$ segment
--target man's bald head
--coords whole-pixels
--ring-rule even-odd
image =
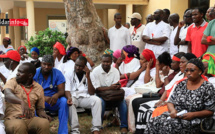
[[[152,14],[148,14],[150,15],[147,15],[146,19],[147,23],[155,21],[154,20],[154,16]]]
[[[176,13],[174,13],[170,15],[170,17],[174,23],[179,23],[179,19],[180,19],[179,15]]]
[[[161,20],[163,17],[163,13],[164,15],[163,10],[159,9],[157,9],[154,13],[154,19],[157,20]]]

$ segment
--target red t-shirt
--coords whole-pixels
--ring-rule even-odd
[[[206,51],[208,47],[207,45],[201,44],[201,40],[203,36],[203,33],[206,28],[208,24],[207,22],[203,22],[199,27],[196,27],[195,24],[193,24],[188,28],[186,37],[186,41],[190,41],[191,43],[191,52],[197,56],[198,57],[202,56]]]

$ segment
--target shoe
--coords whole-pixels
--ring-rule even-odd
[[[128,132],[127,128],[121,128],[121,134],[127,134]]]
[[[93,134],[100,134],[100,132],[96,130],[97,131],[93,131]]]

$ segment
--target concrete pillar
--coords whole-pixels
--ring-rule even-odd
[[[14,27],[10,26],[9,27],[9,37],[11,40],[11,44],[15,49],[14,36]],[[11,19],[13,18],[13,9],[10,9],[8,12],[8,18]]]
[[[103,9],[103,14],[102,21],[105,28],[108,28],[108,9]]]
[[[0,45],[2,43],[4,36],[5,38],[6,32],[6,26],[1,26],[1,39],[0,43],[1,41]],[[1,13],[1,19],[5,19],[5,13]]]
[[[21,30],[20,26],[14,26],[14,47],[15,45],[14,49],[18,49],[18,48],[21,44]],[[13,18],[16,19],[20,18],[19,12],[19,8],[18,7],[14,7],[13,10]]]
[[[126,7],[126,22],[130,22],[130,18],[127,17],[130,17],[133,13],[133,4],[127,4]]]
[[[214,7],[215,5],[215,0],[210,0],[210,6],[208,7]]]
[[[29,41],[30,37],[35,35],[35,21],[34,6],[34,1],[32,0],[27,0],[26,3],[26,8],[28,23],[29,23],[28,28],[28,39]]]

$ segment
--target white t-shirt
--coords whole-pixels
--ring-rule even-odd
[[[187,31],[188,27],[186,27],[186,29],[184,25],[181,29],[179,36],[180,39],[182,40],[186,39]],[[179,48],[179,52],[182,52],[187,53],[188,45],[180,45]]]
[[[85,75],[83,77],[81,81],[80,82],[75,72],[73,71],[75,70],[71,70],[67,72],[66,72],[65,76],[64,74],[66,82],[65,85],[65,91],[70,91],[72,96],[76,98],[83,97],[88,97],[90,96],[88,92],[88,90],[87,79]]]
[[[18,69],[21,64],[21,62],[15,69],[14,71],[10,70],[9,71],[9,75],[6,81],[7,81],[15,77],[16,77],[16,75],[18,71]]]
[[[139,51],[141,54],[145,47],[145,42],[143,42],[142,37],[143,32],[145,28],[145,25],[143,25],[141,26],[136,30],[136,35],[134,32],[134,27],[133,25],[130,29],[131,41],[133,46],[134,45],[139,48]]]
[[[120,74],[119,72],[115,67],[111,66],[111,68],[107,74],[103,69],[101,65],[100,65],[98,66],[92,71],[92,75],[91,79],[92,83],[94,86],[94,88],[110,86],[113,84],[117,83],[120,79]]]
[[[166,23],[162,21],[157,24],[155,22],[151,22],[147,24],[144,30],[143,35],[145,35],[151,38],[152,38],[152,34],[154,38],[165,37],[167,37],[169,39],[170,34],[171,30],[169,24]],[[154,53],[156,58],[161,54],[166,51],[168,51],[169,44],[167,39],[163,44],[158,46],[159,45],[155,45],[146,43],[145,48],[148,49],[152,50]]]
[[[214,88],[215,86],[215,77],[210,77],[209,79],[208,77],[208,81],[213,84]]]
[[[6,50],[10,48],[14,49],[13,48],[13,46],[12,45],[8,45],[7,49],[6,47],[5,49],[4,45],[0,45],[0,51],[4,51],[2,52],[6,53]]]
[[[58,69],[64,74],[69,71],[73,71],[74,70],[75,62],[72,60],[67,60],[67,62],[61,64]],[[88,62],[87,61],[87,66],[90,71],[92,68]]]
[[[176,33],[177,33],[178,27],[178,25],[176,28],[171,31],[170,38],[169,37],[170,45],[170,54],[172,58],[174,54],[178,53],[178,45],[174,45],[174,41]]]
[[[58,69],[60,69],[60,67],[63,63],[64,55],[60,60],[60,62],[57,57],[55,60],[54,67]]]
[[[110,49],[114,51],[118,49],[122,49],[123,47],[127,45],[131,45],[131,39],[129,30],[123,26],[122,26],[118,29],[117,30],[115,26],[114,26],[108,30],[108,35],[110,42]]]
[[[9,75],[10,71],[10,70],[7,69],[5,65],[2,65],[0,68],[0,73],[7,79]]]

